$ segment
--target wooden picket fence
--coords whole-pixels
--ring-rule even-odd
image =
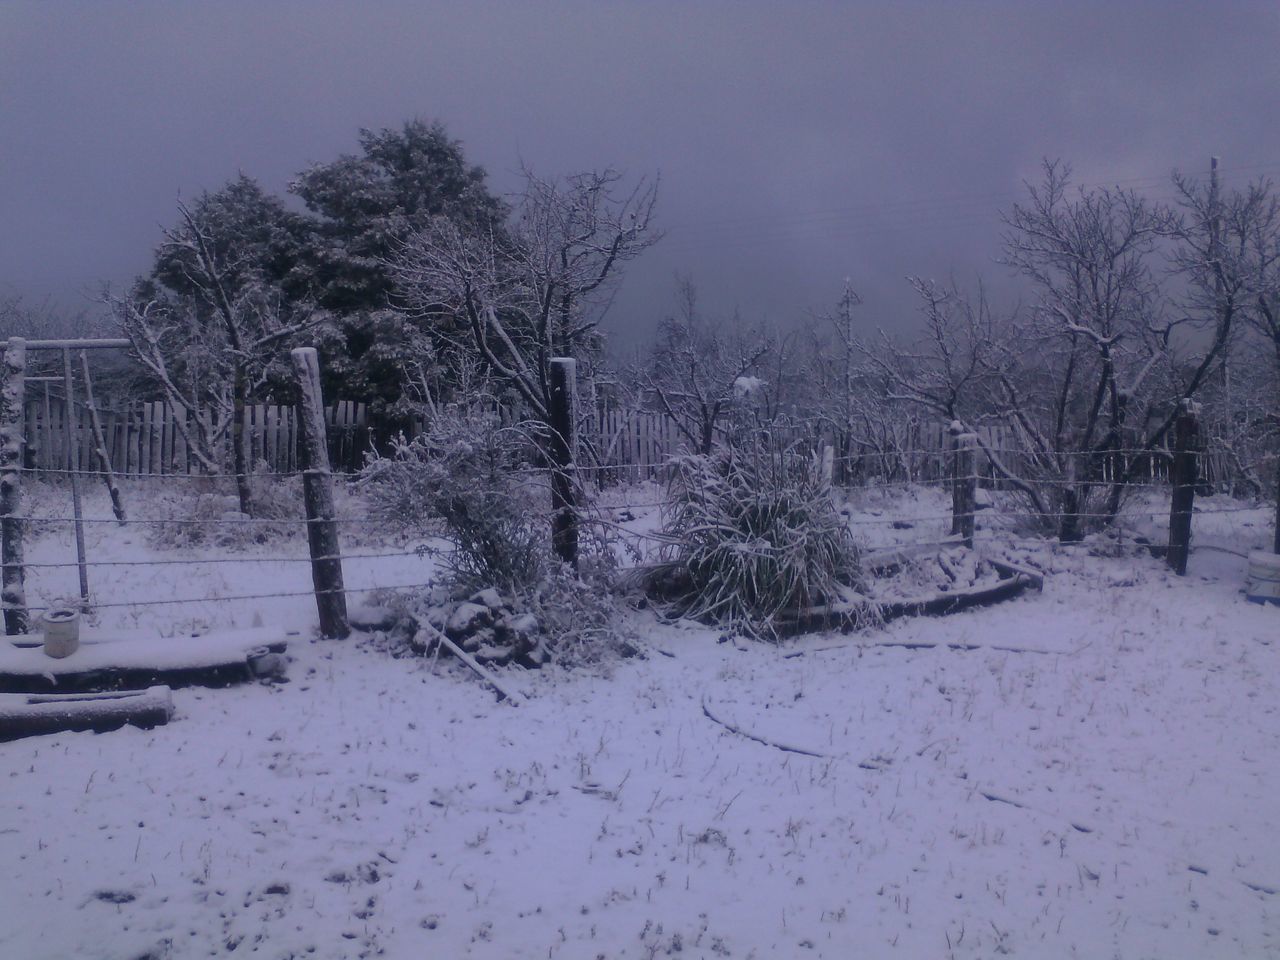
[[[98,411],[112,470],[123,476],[151,476],[201,474],[197,459],[190,455],[179,426],[176,411],[164,401],[143,401]],[[76,403],[69,413],[64,399],[47,395],[29,400],[26,405],[26,469],[37,475],[56,475],[69,470],[97,471],[99,467],[88,410]],[[298,449],[300,441],[297,410],[289,405],[257,404],[247,407],[240,429],[248,436],[250,461],[274,473],[293,473],[299,469]],[[330,460],[334,469],[346,472],[360,469],[371,438],[367,405],[352,401],[339,401],[326,408]],[[190,431],[195,433],[195,423],[188,419]]]
[[[688,440],[669,417],[654,411],[601,408],[588,415],[580,427],[603,458],[605,466],[594,470],[603,484],[625,484],[660,478],[669,457],[689,450]],[[188,451],[173,410],[165,401],[142,401],[99,411],[112,468],[122,476],[190,475],[203,472]],[[836,461],[836,481],[860,485],[888,481],[929,481],[947,477],[949,440],[945,424],[928,422],[908,425],[892,443],[873,451],[865,444],[854,444],[851,458]],[[95,471],[99,469],[88,411],[77,403],[69,415],[63,398],[47,394],[29,398],[26,407],[26,468],[37,475],[57,475],[69,469]],[[248,436],[250,460],[257,468],[284,475],[298,471],[299,428],[296,408],[287,405],[256,404],[246,408],[241,430]],[[374,420],[364,402],[338,401],[326,407],[329,456],[334,471],[355,472],[363,466],[368,451],[385,444],[390,429]],[[978,429],[985,444],[1001,452],[1003,461],[1016,474],[1021,474],[1022,458],[1011,432],[999,425],[983,425]],[[787,427],[797,439],[816,448],[829,443],[839,451],[842,445],[829,425],[799,421]],[[1230,472],[1224,458],[1208,450],[1202,462],[1203,477],[1210,484],[1226,482]],[[1149,458],[1141,480],[1163,480],[1168,467],[1158,458]],[[979,476],[984,486],[1000,486],[985,456],[976,458]],[[411,432],[426,426],[419,420]]]

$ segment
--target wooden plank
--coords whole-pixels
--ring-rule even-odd
[[[87,405],[82,405],[79,411],[81,447],[80,463],[83,469],[93,471],[98,468],[98,460],[92,420]]]
[[[140,471],[144,476],[153,474],[152,463],[151,436],[153,404],[145,400],[142,405],[142,424],[140,434]]]
[[[276,410],[274,405],[268,404],[264,406],[263,425],[263,451],[262,458],[266,465],[266,469],[270,472],[276,472],[275,459],[275,444],[277,432]]]
[[[160,451],[159,456],[160,474],[169,475],[173,473],[172,450],[172,443],[173,425],[168,404],[161,400],[157,405],[156,414],[160,424]]]
[[[52,417],[49,385],[46,381],[43,385],[43,426],[44,434],[41,441],[42,447],[43,467],[47,470],[55,467],[55,452],[56,448],[52,446]]]
[[[190,470],[187,446],[180,427],[186,427],[185,415],[170,407],[169,416],[173,424],[174,443],[173,456],[173,473],[181,475],[189,474]]]
[[[266,433],[265,429],[266,411],[266,404],[255,404],[254,409],[254,418],[253,441],[251,448],[251,455],[248,467],[251,473],[255,470],[257,464],[261,461],[266,459]]]
[[[164,475],[163,422],[165,407],[162,401],[154,401],[150,403],[151,411],[151,425],[150,440],[152,472],[156,475]]]
[[[136,458],[133,454],[132,447],[132,422],[133,404],[128,403],[121,412],[120,431],[120,454],[127,467],[127,472],[132,475],[136,475]]]

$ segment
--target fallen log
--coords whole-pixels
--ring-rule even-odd
[[[0,743],[27,737],[60,732],[77,731],[105,732],[130,724],[144,729],[166,724],[173,716],[174,708],[170,687],[159,685],[143,690],[119,691],[103,693],[55,695],[0,694]]]
[[[924,597],[854,601],[802,609],[776,620],[774,626],[779,636],[793,636],[802,633],[825,630],[850,631],[867,622],[871,613],[877,610],[881,621],[886,622],[906,616],[940,616],[972,608],[994,604],[1016,596],[1033,587],[1039,588],[1043,583],[1026,574],[1010,570],[1010,574],[996,582]]]
[[[38,636],[12,638],[18,642],[0,642],[0,693],[32,693],[135,689],[161,684],[172,687],[191,686],[225,686],[284,671],[287,641],[279,631],[259,628],[213,633],[197,637],[153,637],[130,635],[86,636],[76,652],[62,659],[49,658],[40,648]]]

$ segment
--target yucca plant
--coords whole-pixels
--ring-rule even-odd
[[[669,504],[664,517],[665,561],[682,573],[683,591],[672,603],[672,612],[737,629],[757,637],[775,637],[775,620],[784,612],[830,603],[859,583],[859,552],[845,522],[832,503],[830,485],[815,458],[775,442],[765,431],[706,455],[685,455],[672,460]]]

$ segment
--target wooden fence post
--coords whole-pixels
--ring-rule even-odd
[[[80,459],[80,435],[78,415],[75,410],[74,387],[70,349],[64,346],[61,351],[63,360],[65,401],[67,424],[66,467],[69,477],[72,494],[76,551],[80,593],[79,608],[83,614],[89,612],[88,603],[89,594],[82,500],[79,481]]]
[[[331,638],[344,638],[350,634],[340,550],[332,491],[318,356],[315,348],[301,347],[290,351],[302,400],[299,416],[301,439],[300,452],[311,566],[321,634]]]
[[[550,443],[552,510],[552,541],[555,552],[565,563],[577,569],[579,543],[573,468],[576,456],[576,359],[558,357],[550,359]]]
[[[1199,416],[1200,404],[1185,398],[1180,402],[1178,415],[1175,422],[1174,451],[1171,472],[1172,491],[1169,530],[1168,565],[1179,575],[1185,575],[1190,547],[1192,520],[1195,492],[1198,481],[1198,454],[1200,443]]]
[[[953,421],[949,430],[951,436],[952,454],[951,473],[953,501],[953,512],[951,534],[962,536],[964,545],[971,549],[974,545],[976,499],[976,435],[965,430],[959,421]]]
[[[26,634],[30,626],[29,614],[26,607],[23,560],[23,522],[20,517],[24,435],[24,407],[26,348],[24,338],[9,338],[4,354],[3,382],[0,386],[0,540],[0,561],[3,565],[0,593],[3,602],[5,630],[7,635]]]

